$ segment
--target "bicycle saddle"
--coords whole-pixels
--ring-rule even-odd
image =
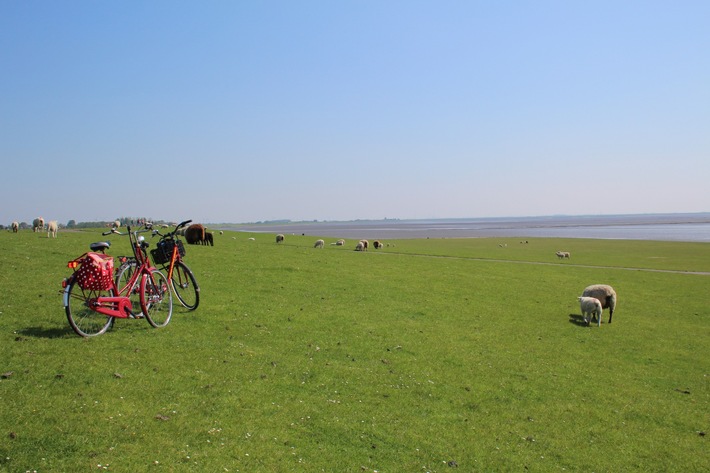
[[[111,246],[111,245],[110,241],[104,241],[100,242],[90,243],[90,249],[95,252],[98,251],[103,252]]]

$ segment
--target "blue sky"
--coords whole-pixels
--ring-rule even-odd
[[[277,219],[326,220],[607,214],[710,211],[710,1],[597,1],[218,1],[190,2],[176,1],[12,1],[0,3],[0,157],[2,164],[0,224],[41,216],[61,222],[107,220],[125,216],[209,222],[246,222]]]

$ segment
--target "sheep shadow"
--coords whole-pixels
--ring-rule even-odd
[[[36,327],[27,327],[17,331],[18,336],[15,340],[21,339],[21,336],[36,338],[46,338],[48,339],[63,338],[75,332],[70,327],[56,328],[58,327],[49,328],[34,326]]]
[[[569,314],[569,322],[572,324],[582,327],[588,327],[589,325],[588,323],[584,321],[584,317],[582,315],[578,314]]]

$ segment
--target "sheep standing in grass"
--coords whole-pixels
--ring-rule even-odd
[[[369,246],[369,244],[368,240],[364,239],[359,242],[362,243],[363,247],[363,251],[367,251]]]
[[[13,221],[11,225],[13,234],[14,233],[18,233],[19,229],[19,224],[17,221]]]
[[[340,239],[336,242],[336,246],[343,246],[345,245],[345,241],[344,239]]]
[[[47,228],[47,237],[49,238],[50,236],[54,238],[58,237],[57,236],[58,226],[58,222],[54,220],[48,223]]]
[[[557,251],[556,254],[557,255],[559,259],[567,258],[568,260],[570,257],[570,253],[568,252],[561,251]]]
[[[364,241],[360,241],[356,244],[355,251],[363,251],[365,250],[365,246],[363,242]]]
[[[282,243],[284,240],[284,235],[282,234],[277,234],[276,237],[276,243]]]
[[[595,316],[599,326],[601,325],[602,305],[598,299],[594,297],[586,297],[578,297],[579,303],[580,301],[580,306],[585,323],[588,325]],[[589,319],[587,318],[587,314],[589,315]]]
[[[314,248],[323,248],[325,243],[324,240],[320,239],[316,241],[314,245]]]
[[[612,318],[617,302],[617,295],[615,291],[611,286],[602,284],[594,284],[585,288],[582,295],[584,297],[593,297],[599,300],[603,308],[609,308],[609,319],[608,323],[612,323]]]
[[[45,223],[43,218],[41,217],[40,217],[33,220],[33,232],[40,232],[44,230],[44,227]]]
[[[378,240],[375,240],[373,243],[373,245],[375,249],[379,249],[383,248],[384,245]]]

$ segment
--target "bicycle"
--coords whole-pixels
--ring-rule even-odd
[[[69,261],[67,266],[74,271],[72,275],[62,281],[64,307],[69,324],[78,335],[85,337],[101,335],[112,327],[116,318],[145,318],[151,326],[157,328],[166,326],[171,321],[173,306],[172,296],[167,278],[159,269],[151,265],[147,252],[148,244],[140,233],[149,231],[148,229],[132,231],[129,225],[125,234],[114,229],[101,235],[117,234],[122,235],[128,234],[137,267],[127,280],[125,285],[119,286],[119,278],[114,279],[113,270],[113,257],[104,253],[111,245],[110,240],[90,244],[90,251],[73,260]]]
[[[163,235],[157,230],[153,230],[152,235],[161,237],[155,248],[150,252],[153,262],[167,272],[167,277],[171,287],[179,302],[186,308],[191,311],[198,307],[200,298],[200,289],[194,274],[181,258],[185,255],[185,248],[182,241],[178,237],[178,231],[193,221],[187,220],[178,224],[173,231]],[[117,283],[120,287],[122,280],[128,280],[138,267],[138,262],[133,259],[126,259],[117,271],[116,276]]]

